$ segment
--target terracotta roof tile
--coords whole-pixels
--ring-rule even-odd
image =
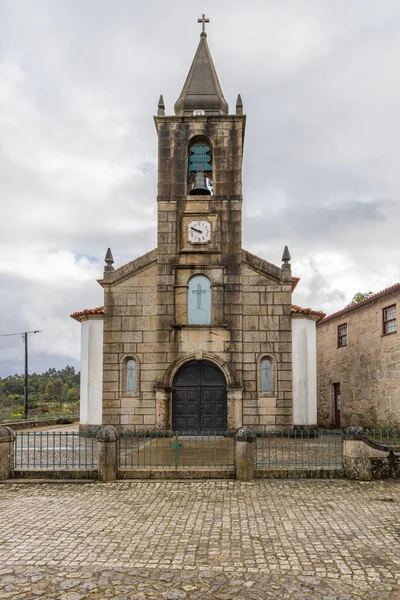
[[[80,318],[85,316],[88,315],[104,315],[104,306],[94,308],[90,309],[84,309],[83,311],[77,312],[72,313],[70,316],[72,318],[79,321]]]
[[[311,315],[319,317],[318,322],[323,319],[326,315],[325,313],[321,311],[317,311],[310,308],[304,308],[297,305],[292,305],[292,314],[298,314]]]
[[[347,313],[357,309],[361,306],[363,306],[380,298],[395,291],[400,291],[400,282],[390,286],[355,304],[351,306],[348,306],[342,309],[327,316],[319,322],[319,326],[320,325],[336,317]]]

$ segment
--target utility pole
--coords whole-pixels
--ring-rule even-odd
[[[25,352],[25,360],[24,381],[24,389],[23,412],[23,418],[27,420],[28,414],[28,334],[36,334],[42,331],[36,330],[34,331],[30,331],[19,333],[5,334],[1,334],[0,337],[5,337],[12,336],[21,335],[24,342]]]

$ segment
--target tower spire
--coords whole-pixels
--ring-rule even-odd
[[[205,24],[209,23],[209,19],[203,14],[197,21],[202,24],[202,30],[200,36],[200,41],[194,58],[181,93],[175,105],[175,114],[179,116],[192,116],[196,110],[203,111],[207,115],[221,115],[228,114],[229,110],[220,85],[216,71],[207,42],[207,35],[205,31]]]

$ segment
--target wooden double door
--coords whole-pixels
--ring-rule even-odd
[[[179,431],[217,431],[225,431],[227,427],[227,403],[226,380],[221,370],[215,365],[208,361],[194,361],[187,363],[179,370],[174,379],[172,398],[172,429]]]

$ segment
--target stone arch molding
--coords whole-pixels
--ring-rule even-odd
[[[179,369],[185,364],[193,360],[206,360],[214,364],[219,368],[220,368],[224,375],[226,380],[227,387],[233,386],[233,378],[227,363],[215,355],[207,353],[201,353],[201,355],[197,354],[193,354],[187,355],[178,359],[170,365],[168,369],[166,370],[162,384],[163,387],[168,388],[172,387],[174,378]]]

